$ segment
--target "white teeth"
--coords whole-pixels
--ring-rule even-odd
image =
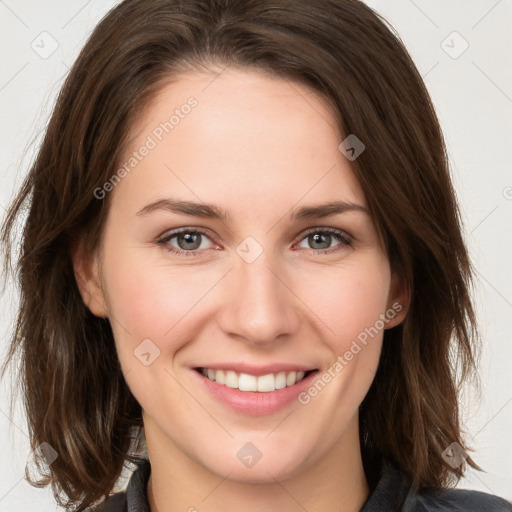
[[[220,384],[225,384],[225,374],[222,370],[218,370],[215,372],[215,376],[214,380]]]
[[[286,373],[285,372],[281,372],[276,375],[275,386],[276,389],[281,389],[286,387],[287,383]]]
[[[296,373],[294,370],[287,375],[286,382],[287,386],[293,385],[296,381]]]
[[[275,382],[275,377],[272,373],[267,375],[261,376],[257,379],[257,391],[262,392],[270,392],[275,390],[276,389]]]
[[[238,386],[239,390],[244,391],[257,391],[258,377],[241,373],[238,379]]]
[[[296,382],[300,382],[305,376],[305,372],[301,371],[297,372],[280,372],[276,374],[268,374],[259,377],[243,373],[238,374],[230,370],[215,370],[202,368],[201,373],[206,377],[222,385],[242,391],[263,392],[270,392],[290,386],[294,385]]]
[[[238,388],[238,378],[237,374],[233,371],[226,371],[225,378],[225,384],[227,387],[234,388]]]

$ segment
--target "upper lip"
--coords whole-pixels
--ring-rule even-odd
[[[277,363],[265,365],[255,365],[243,362],[237,363],[231,363],[227,362],[225,363],[208,363],[204,365],[197,366],[194,368],[204,368],[216,370],[230,370],[238,373],[242,373],[259,376],[270,374],[276,374],[282,372],[303,371],[305,372],[316,369],[314,367],[290,363]]]

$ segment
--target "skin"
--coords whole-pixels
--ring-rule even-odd
[[[367,207],[366,198],[347,160],[337,148],[343,138],[325,99],[303,86],[256,71],[228,68],[218,76],[190,71],[164,87],[134,123],[126,157],[143,145],[149,133],[192,95],[199,103],[115,188],[101,243],[93,258],[79,252],[75,257],[75,273],[85,302],[95,315],[111,318],[118,354],[127,383],[142,407],[147,446],[152,468],[147,494],[152,512],[241,510],[248,511],[358,511],[370,493],[362,466],[358,428],[358,409],[374,378],[381,350],[383,329],[365,346],[307,406],[297,402],[271,415],[249,416],[232,411],[197,386],[191,368],[208,362],[243,361],[259,364],[286,362],[301,364],[324,371],[350,348],[352,341],[398,301],[403,310],[385,325],[387,329],[401,322],[407,313],[408,297],[405,287],[393,276],[370,215],[355,210],[324,218],[289,220],[290,210],[340,199]],[[201,218],[162,210],[136,215],[146,204],[168,197],[213,204],[228,211],[228,220]],[[201,228],[208,232],[194,256],[173,254],[157,241],[177,228]],[[322,245],[304,234],[307,229],[329,227],[352,235],[353,245],[347,246],[333,237]],[[250,264],[235,251],[248,235],[262,245],[263,253]],[[145,338],[159,348],[160,356],[146,367],[133,353]],[[235,454],[249,441],[258,447],[263,456],[253,467],[244,466]],[[186,245],[175,237],[166,244],[186,252]]]

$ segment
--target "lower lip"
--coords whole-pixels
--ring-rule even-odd
[[[215,398],[238,413],[256,416],[269,415],[285,408],[296,400],[298,395],[302,392],[309,386],[318,374],[318,370],[314,371],[299,382],[291,386],[280,389],[270,392],[255,392],[243,391],[223,385],[209,379],[196,370],[192,370],[202,384]]]

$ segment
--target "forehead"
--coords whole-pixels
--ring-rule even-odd
[[[191,72],[181,74],[162,87],[142,111],[132,126],[127,148],[120,163],[126,163],[131,155],[150,141],[151,149],[130,174],[131,190],[153,195],[166,191],[176,197],[176,189],[189,197],[192,192],[196,199],[207,193],[210,200],[225,200],[226,187],[238,197],[252,196],[262,201],[278,198],[296,203],[306,194],[334,200],[342,198],[365,204],[364,195],[347,159],[339,151],[338,146],[343,139],[329,102],[318,93],[302,84],[254,70],[228,68],[216,73]]]

